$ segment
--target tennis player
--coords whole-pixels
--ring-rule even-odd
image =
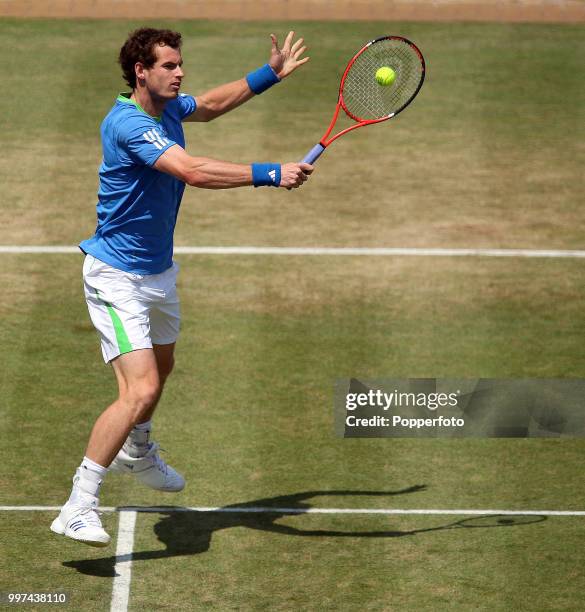
[[[222,189],[250,186],[297,188],[307,180],[314,167],[305,163],[263,163],[239,164],[202,157],[194,157],[186,153],[182,122],[210,121],[232,110],[275,85],[308,61],[302,37],[295,41],[294,32],[289,32],[281,49],[274,34],[269,62],[241,79],[220,86],[196,97],[180,93],[183,78],[180,34],[172,31],[144,28],[132,32],[120,51],[119,62],[131,92],[120,94],[100,127],[104,157],[100,168],[96,233],[79,245],[86,255],[83,268],[84,289],[90,316],[99,334],[104,361],[111,364],[118,382],[119,396],[99,417],[92,429],[85,455],[74,476],[71,495],[50,527],[52,531],[93,546],[106,546],[111,539],[102,526],[98,513],[100,488],[108,469],[131,474],[146,486],[162,491],[174,492],[183,490],[186,480],[160,457],[158,444],[150,439],[152,416],[173,366],[180,319],[176,283],[178,267],[173,261],[173,235],[185,184],[199,188]]]

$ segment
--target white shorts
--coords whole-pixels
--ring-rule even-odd
[[[142,275],[125,272],[108,265],[90,255],[86,255],[83,268],[84,289],[90,317],[100,336],[103,356],[106,363],[123,354],[139,349],[152,348],[153,344],[160,345],[176,343],[180,325],[180,315],[179,302],[176,289],[176,279],[179,268],[175,262],[172,267],[160,274]]]

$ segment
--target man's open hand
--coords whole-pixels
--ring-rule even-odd
[[[300,66],[309,61],[309,57],[301,58],[302,54],[306,51],[307,47],[303,43],[303,37],[293,43],[294,35],[294,31],[290,31],[286,38],[282,49],[279,49],[277,39],[275,35],[271,33],[272,46],[269,64],[281,80],[290,74]]]

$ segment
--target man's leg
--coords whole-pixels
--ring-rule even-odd
[[[159,398],[167,379],[171,372],[174,366],[174,357],[175,343],[160,345],[154,344],[153,349],[160,389]],[[149,422],[152,418],[157,402],[155,402],[149,410],[145,411],[144,417],[138,422],[140,423]]]
[[[128,437],[124,442],[123,450],[131,456],[136,457],[144,456],[150,448],[150,433],[152,429],[152,425],[151,420],[157,403],[153,403],[140,420],[130,431]],[[155,358],[160,389],[159,398],[162,393],[165,383],[172,370],[174,363],[174,353],[175,343],[165,345],[153,345],[154,356]]]
[[[150,435],[152,428],[151,420],[157,404],[157,401],[146,411],[140,420],[130,431],[127,439],[126,439],[122,448],[128,454],[133,457],[138,457],[143,456],[150,450]],[[174,353],[175,343],[163,345],[153,345],[154,356],[156,361],[156,365],[160,389],[159,398],[162,393],[165,383],[173,368],[174,362]]]
[[[85,457],[76,472],[72,491],[69,499],[50,527],[55,532],[94,546],[106,546],[111,539],[103,529],[97,510],[99,503],[99,491],[109,465],[120,450],[130,430],[150,412],[160,397],[161,387],[153,349],[142,349],[123,354],[111,361],[118,381],[119,398],[103,412],[97,420],[91,433]]]
[[[152,397],[153,401],[145,405],[130,428],[125,430],[127,437],[123,439],[121,448],[109,466],[114,471],[134,474],[142,483],[157,490],[175,492],[182,490],[185,484],[184,478],[171,467],[167,465],[158,453],[159,445],[150,441],[151,419],[161,394],[165,382],[173,367],[174,362],[173,358],[175,343],[161,345],[153,345],[153,349],[150,351],[156,372],[157,385],[156,390]]]
[[[97,420],[92,430],[86,452],[86,456],[97,464],[107,467],[118,453],[135,425],[149,420],[155,408],[162,390],[154,349],[142,349],[121,355],[111,362],[118,382],[119,398],[105,410]]]
[[[173,369],[175,361],[174,360],[175,343],[169,344],[153,344],[153,348],[160,380],[163,387],[168,377],[171,373]]]

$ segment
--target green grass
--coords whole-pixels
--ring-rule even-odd
[[[117,475],[109,475],[101,500],[104,505],[219,505],[252,503],[330,507],[583,509],[582,440],[342,440],[333,435],[333,381],[345,377],[582,377],[585,273],[580,260],[180,256],[183,323],[176,368],[157,413],[156,432],[170,462],[186,473],[189,488],[175,496],[160,497]],[[179,245],[268,245],[582,248],[581,206],[584,145],[583,28],[575,26],[295,23],[312,47],[310,65],[274,90],[215,123],[186,126],[189,152],[233,160],[298,159],[318,140],[333,108],[337,81],[344,62],[365,40],[390,30],[418,42],[428,59],[428,79],[413,106],[386,125],[361,130],[334,144],[319,162],[312,182],[296,192],[243,189],[230,192],[186,191],[176,239]],[[141,514],[138,518],[130,609],[572,610],[581,608],[583,518],[557,517],[534,523],[467,528],[454,517],[287,516],[278,518],[195,514]],[[98,124],[122,86],[114,58],[131,22],[2,21],[3,79],[16,94],[0,99],[4,126],[0,134],[0,244],[74,244],[92,233],[99,158]],[[0,307],[1,449],[0,504],[62,504],[94,419],[115,395],[113,375],[103,364],[81,291],[81,256],[2,255]],[[97,552],[50,536],[51,513],[1,513],[0,589],[67,590],[76,609],[109,610],[115,548]],[[269,31],[285,32],[282,24],[168,23],[185,33],[186,91],[196,93],[223,80],[237,78],[265,60]],[[108,513],[105,526],[115,536],[117,517]]]

